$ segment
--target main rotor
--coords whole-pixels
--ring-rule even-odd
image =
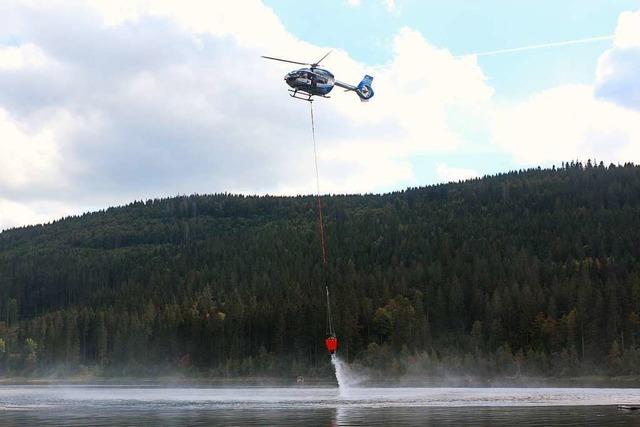
[[[263,58],[277,61],[295,64],[300,65],[305,65],[310,66],[313,70],[313,68],[317,68],[318,66],[332,51],[331,50],[324,55],[324,56],[314,63],[306,63],[295,61],[280,58],[267,56],[260,56]]]

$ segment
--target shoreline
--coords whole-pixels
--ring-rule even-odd
[[[169,387],[210,387],[214,388],[221,387],[337,387],[335,380],[320,378],[304,378],[304,382],[297,382],[296,378],[266,377],[206,378],[175,376],[141,377],[118,377],[73,376],[64,378],[44,377],[12,377],[0,378],[0,386],[76,386]],[[532,377],[481,379],[475,378],[422,378],[383,380],[368,380],[353,386],[361,387],[454,388],[640,388],[640,377],[632,376],[609,377],[591,376],[564,378]]]

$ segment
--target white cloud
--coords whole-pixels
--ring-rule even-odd
[[[625,12],[620,15],[614,41],[614,46],[608,50],[599,58],[597,71],[596,92],[599,98],[608,100],[617,104],[640,111],[640,10],[636,12]]]
[[[27,67],[36,67],[44,64],[45,60],[44,55],[38,47],[32,44],[27,44],[20,46],[16,46],[0,47],[0,70],[18,70]]]
[[[281,76],[292,67],[259,59],[259,54],[276,55],[300,60],[320,58],[329,48],[306,43],[289,34],[272,11],[257,0],[231,3],[224,7],[196,1],[96,0],[89,2],[11,2],[0,16],[0,34],[15,34],[24,44],[1,49],[0,64],[0,154],[17,161],[1,163],[0,192],[5,208],[0,227],[54,218],[61,213],[81,212],[92,207],[124,203],[134,199],[196,192],[235,191],[249,193],[310,193],[315,189],[307,103],[290,100]],[[342,81],[357,83],[365,72],[374,74],[375,99],[362,105],[354,94],[335,89],[331,99],[315,102],[323,192],[350,192],[373,191],[415,181],[409,158],[412,154],[454,149],[465,141],[448,124],[450,107],[470,117],[478,115],[493,93],[474,58],[455,59],[448,51],[434,47],[416,32],[405,28],[395,38],[393,59],[389,64],[368,69],[338,49],[325,61]],[[42,214],[42,200],[59,204],[48,216]]]
[[[386,7],[389,12],[396,12],[397,10],[397,5],[395,0],[383,0],[384,3]]]
[[[513,154],[517,162],[530,165],[547,164],[564,160],[595,158],[606,161],[640,161],[640,114],[597,99],[593,96],[593,87],[585,85],[576,85],[554,88],[535,95],[525,102],[514,106],[500,107],[496,111],[492,125],[494,143],[501,149]]]
[[[90,0],[91,5],[97,8],[110,26],[130,22],[139,22],[146,17],[151,16],[166,18],[180,26],[184,31],[197,37],[198,34],[207,34],[217,37],[231,36],[241,47],[264,50],[277,48],[285,53],[300,53],[300,49],[309,45],[294,38],[284,27],[275,13],[259,0],[245,0],[237,2],[228,2],[222,7],[217,2],[203,2],[199,0],[183,0],[179,2],[172,0]]]
[[[397,12],[396,4],[396,0],[377,0],[390,12]],[[358,7],[362,5],[362,0],[346,0],[347,5],[351,6],[352,7]]]
[[[56,139],[56,132],[61,130],[64,124],[64,117],[58,115],[57,120],[53,120],[43,124],[35,131],[23,128],[18,123],[11,119],[6,111],[0,108],[0,167],[0,191],[7,192],[17,192],[26,190],[30,185],[49,186],[61,178],[62,159],[58,150],[59,145]]]
[[[613,47],[600,57],[593,85],[569,85],[552,88],[533,95],[525,101],[514,105],[501,105],[494,109],[491,124],[493,142],[502,150],[512,154],[517,162],[524,165],[534,165],[556,163],[566,160],[594,158],[608,162],[640,162],[640,58],[640,12],[625,12],[620,16]]]
[[[456,182],[478,177],[479,173],[473,169],[465,168],[461,168],[451,167],[444,163],[439,163],[436,167],[436,172],[441,181],[446,182]]]
[[[621,13],[619,17],[615,35],[614,45],[619,48],[632,47],[640,46],[640,10],[634,12],[628,11]]]
[[[75,211],[71,208],[63,204],[52,202],[42,202],[26,204],[0,198],[0,229],[5,228],[22,226],[26,224],[36,224],[49,222],[53,219],[59,218],[70,215]]]
[[[376,132],[374,141],[381,139],[387,143],[367,143],[365,147],[358,147],[357,141],[344,140],[346,147],[339,146],[340,150],[351,150],[355,154],[370,149],[389,151],[384,155],[405,157],[411,154],[442,150],[450,150],[460,145],[464,139],[448,125],[449,108],[456,107],[458,114],[476,115],[489,105],[493,90],[486,82],[486,78],[473,57],[456,58],[447,50],[437,48],[430,44],[416,31],[403,27],[396,36],[393,42],[394,55],[389,65],[376,68],[374,82],[375,98],[367,104],[354,103],[352,97],[336,97],[333,104],[339,112],[348,116],[351,121],[369,126],[388,124],[387,135]],[[357,82],[362,76],[352,70],[363,69],[344,57],[336,58],[336,68],[344,72],[348,81]]]

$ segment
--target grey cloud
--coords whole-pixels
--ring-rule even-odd
[[[640,47],[628,47],[626,48],[615,48],[606,53],[602,60],[601,67],[605,67],[612,71],[606,74],[605,78],[601,79],[596,86],[595,91],[597,97],[610,101],[622,106],[640,111]]]
[[[0,183],[0,196],[25,203],[45,199],[77,206],[125,202],[136,198],[191,193],[243,190],[262,193],[307,181],[313,177],[308,104],[288,99],[282,79],[283,67],[261,61],[258,52],[237,46],[232,39],[186,33],[165,19],[149,18],[113,27],[104,26],[98,17],[83,8],[33,10],[22,7],[12,23],[7,23],[7,33],[15,33],[24,43],[34,43],[54,60],[41,68],[17,72],[8,70],[0,71],[0,106],[26,126],[37,127],[50,111],[68,111],[75,121],[59,148],[64,162],[64,184],[57,188],[51,183],[15,189]],[[322,145],[338,134],[345,138],[356,134],[388,132],[388,127],[366,129],[347,123],[331,108],[319,107],[321,126],[326,132],[319,141]]]

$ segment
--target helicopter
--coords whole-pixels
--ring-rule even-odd
[[[317,66],[332,52],[330,51],[319,60],[314,63],[307,63],[267,56],[262,56],[262,58],[301,65],[306,65],[310,68],[302,68],[289,72],[284,78],[285,82],[292,88],[289,91],[291,97],[312,102],[312,97],[317,96],[327,98],[334,86],[338,86],[348,91],[353,91],[357,94],[361,101],[366,102],[374,96],[374,92],[371,85],[373,77],[366,74],[359,84],[355,86],[338,81],[331,72]]]

